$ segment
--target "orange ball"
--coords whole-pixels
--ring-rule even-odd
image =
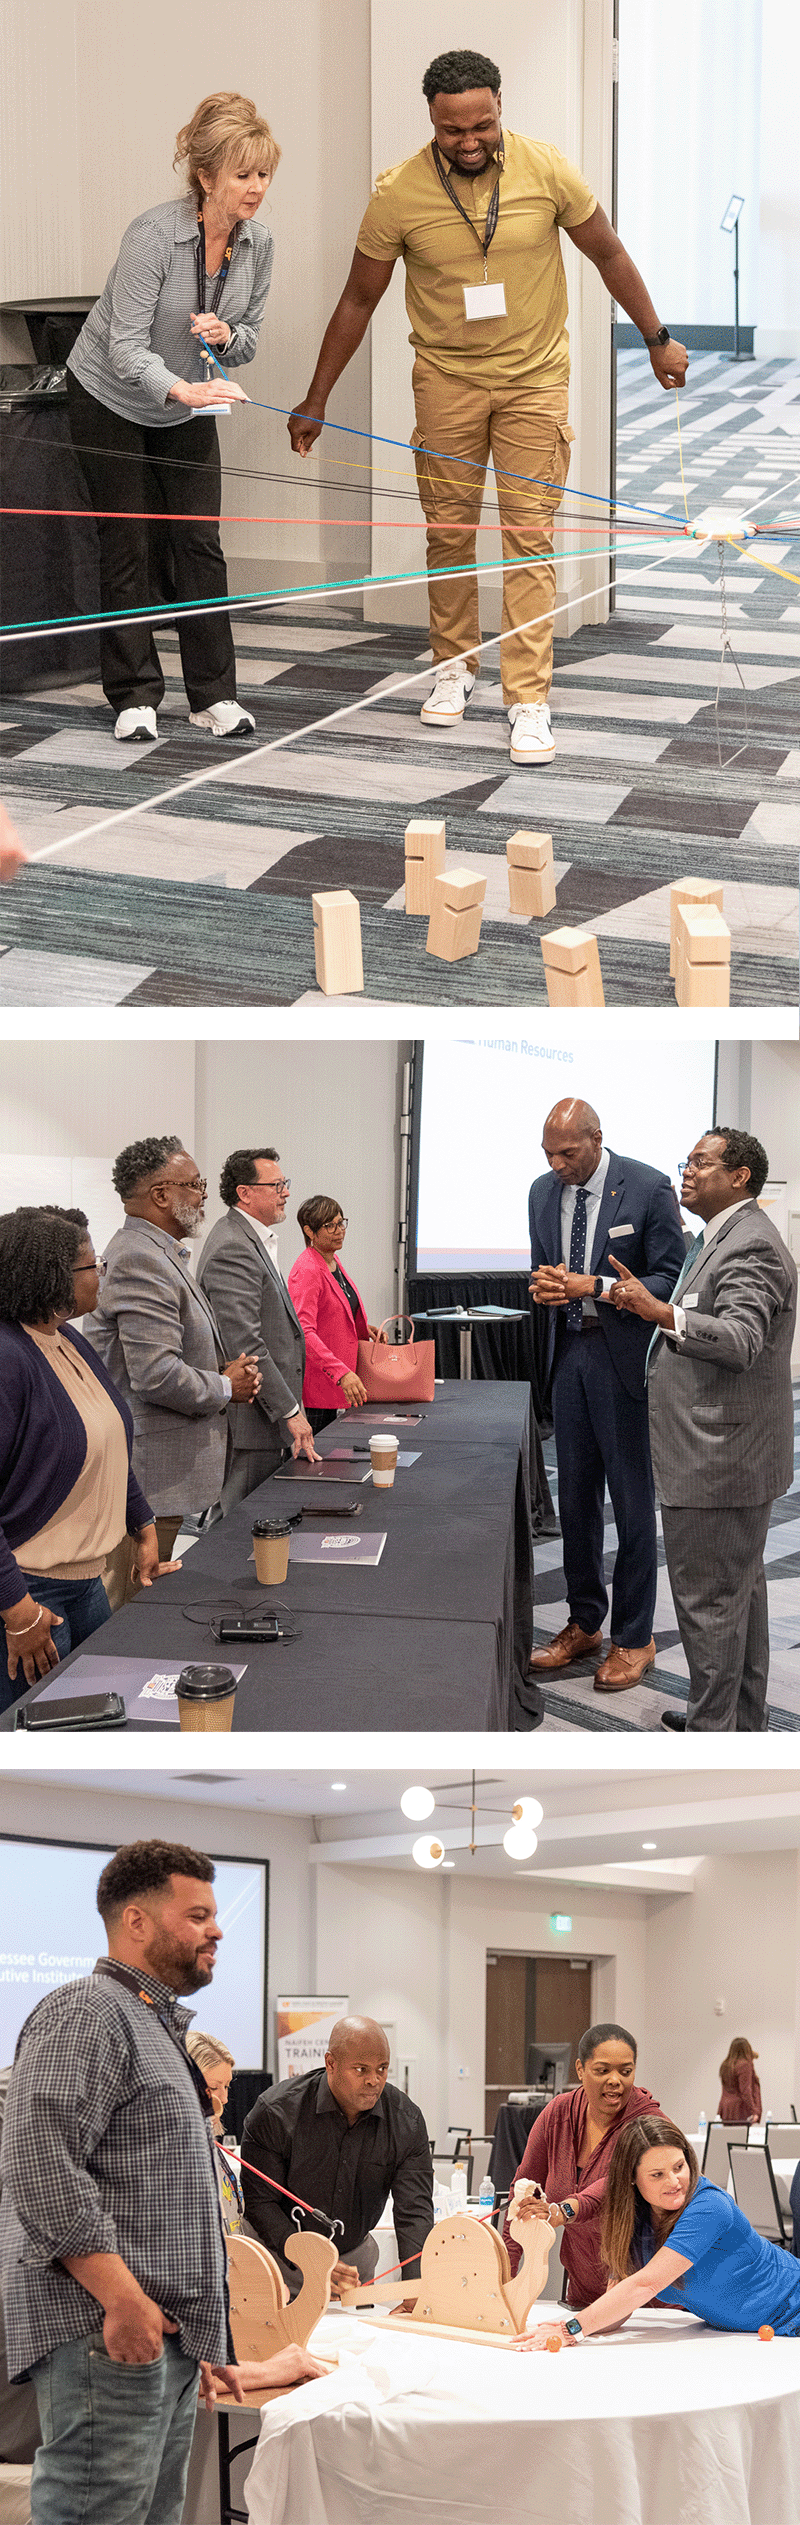
[[[765,2324],[759,2327],[758,2338],[763,2341],[769,2341],[773,2340],[775,2336],[773,2327],[769,2325]]]
[[[546,2347],[548,2352],[555,2352],[560,2351],[562,2344],[560,2337],[554,2334],[547,2339]]]

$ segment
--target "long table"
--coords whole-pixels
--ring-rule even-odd
[[[250,1556],[252,1520],[342,1498],[339,1488],[271,1478],[192,1546],[181,1571],[126,1605],[62,1666],[65,1679],[77,1657],[92,1664],[82,1689],[114,1687],[114,1660],[149,1659],[157,1666],[195,1662],[247,1662],[236,1696],[234,1729],[309,1730],[512,1729],[522,1700],[530,1722],[544,1705],[527,1672],[532,1638],[532,1551],[530,1505],[530,1393],[528,1385],[446,1382],[416,1426],[399,1432],[401,1448],[419,1452],[419,1462],[398,1472],[391,1491],[359,1487],[364,1514],[348,1532],[385,1531],[387,1540],[377,1568],[290,1563],[287,1584],[278,1590],[259,1588]],[[207,1622],[238,1607],[244,1618],[275,1609],[277,1599],[298,1635],[273,1644],[215,1647]],[[375,1420],[353,1413],[324,1429],[317,1446],[322,1456],[347,1443],[365,1444]],[[153,1732],[151,1719],[129,1713],[128,1726]],[[13,1710],[0,1723],[13,1725]]]

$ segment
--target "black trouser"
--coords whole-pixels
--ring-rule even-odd
[[[175,599],[190,604],[227,598],[227,574],[216,521],[220,509],[221,467],[214,417],[198,414],[178,428],[138,426],[123,419],[91,396],[68,368],[67,385],[71,436],[94,509],[142,513],[98,518],[102,612],[117,612]],[[104,630],[100,639],[103,690],[115,714],[131,707],[156,709],[164,696],[164,680],[150,624],[140,620]],[[200,712],[216,701],[236,698],[236,666],[229,617],[221,608],[203,616],[177,619],[181,662],[190,708]],[[153,512],[164,512],[164,525],[147,523]],[[190,522],[200,515],[211,522]]]

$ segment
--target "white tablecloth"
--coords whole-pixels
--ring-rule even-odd
[[[677,2312],[661,2310],[640,2314],[618,2335],[558,2354],[522,2355],[418,2333],[408,2335],[344,2315],[326,2318],[310,2346],[325,2348],[341,2337],[340,2364],[333,2372],[267,2407],[245,2495],[252,2525],[376,2525],[504,2525],[726,2525],[796,2525],[800,2514],[800,2342],[715,2333]]]

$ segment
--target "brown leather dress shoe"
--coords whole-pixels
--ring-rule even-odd
[[[597,1668],[594,1679],[594,1689],[600,1691],[622,1691],[634,1687],[641,1679],[643,1674],[649,1666],[655,1663],[655,1642],[652,1638],[646,1646],[628,1649],[613,1645],[608,1655]]]
[[[602,1646],[602,1632],[586,1634],[578,1623],[570,1622],[553,1639],[548,1647],[536,1650],[531,1654],[530,1667],[536,1671],[551,1671],[568,1667],[592,1653]]]

